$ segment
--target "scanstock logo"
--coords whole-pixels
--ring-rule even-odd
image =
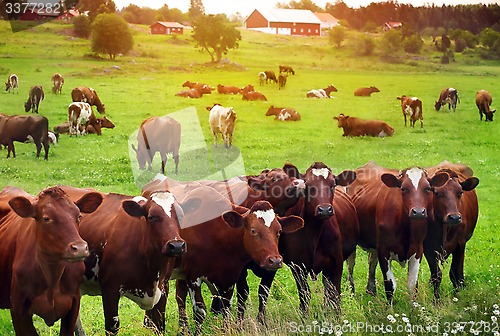
[[[67,11],[67,9],[72,8],[78,4],[78,1],[72,0],[0,0],[0,15],[2,19],[6,19],[10,21],[12,31],[17,32],[25,30],[62,17]]]

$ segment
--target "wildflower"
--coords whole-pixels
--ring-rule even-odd
[[[345,319],[344,318],[343,323],[347,325],[350,324],[349,321],[350,320]]]
[[[496,315],[500,315],[500,310],[497,309],[493,311],[493,314]]]
[[[418,302],[414,301],[412,302],[414,303],[412,303],[415,308],[419,307],[419,306]]]
[[[493,322],[497,322],[497,317],[495,316],[491,316],[492,323]]]
[[[410,322],[409,321],[409,317],[408,319],[405,315],[403,318],[402,316],[402,321],[406,323]]]
[[[396,318],[395,320],[394,316],[390,315],[388,315],[387,318],[389,321],[389,322],[394,323],[396,322]]]
[[[497,304],[493,304],[493,309],[497,309],[495,310],[499,309],[499,305]]]
[[[340,336],[343,335],[342,331],[341,330],[337,330],[335,333],[336,336]]]
[[[477,305],[473,305],[472,308],[472,310],[477,310]]]
[[[452,301],[454,302],[458,302],[458,298],[457,297],[453,297]]]

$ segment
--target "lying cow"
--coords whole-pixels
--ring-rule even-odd
[[[209,120],[210,128],[214,138],[214,143],[217,147],[217,142],[218,134],[220,133],[223,139],[226,148],[230,148],[232,145],[232,141],[235,124],[237,117],[236,113],[232,107],[227,108],[222,106],[219,104],[215,104],[210,110]]]
[[[420,119],[421,127],[422,129],[423,125],[422,106],[422,101],[416,97],[409,97],[404,95],[396,98],[401,101],[402,112],[404,117],[406,127],[407,123],[407,116],[410,120],[410,127],[414,127],[415,122]]]
[[[371,94],[376,92],[380,92],[380,91],[377,87],[373,86],[369,86],[371,87],[364,87],[360,88],[355,91],[354,92],[354,96],[367,96],[367,97],[371,96]]]
[[[95,125],[89,124],[86,126],[86,132],[89,134],[94,134],[101,135],[102,133],[101,129],[104,128],[108,128],[112,129],[116,126],[105,116],[102,118],[96,118],[96,123]]]
[[[377,120],[367,120],[359,118],[347,116],[340,114],[339,116],[332,118],[338,121],[338,127],[344,130],[343,136],[372,136],[379,137],[392,136],[394,133],[394,128],[389,125],[385,122]]]
[[[231,86],[219,84],[218,83],[217,88],[218,93],[223,94],[237,94],[242,92],[242,89],[238,88],[240,87],[232,86]]]
[[[247,85],[241,88],[241,92],[243,93],[256,91],[255,90],[254,85],[250,84]]]
[[[261,93],[257,91],[253,91],[251,92],[247,92],[243,93],[242,98],[242,100],[246,100],[251,101],[258,100],[267,101],[267,99],[264,94]]]
[[[338,92],[337,88],[335,88],[331,83],[330,85],[323,89],[319,89],[311,90],[306,94],[306,97],[311,98],[331,98],[330,94],[332,93],[330,92]]]
[[[481,90],[476,93],[476,106],[478,107],[480,116],[480,120],[482,121],[483,116],[483,112],[485,116],[485,121],[493,121],[493,115],[496,111],[496,109],[491,111],[490,106],[492,102],[492,97],[490,93],[485,90]]]
[[[53,85],[52,92],[55,94],[60,93],[58,94],[62,94],[62,88],[64,83],[64,79],[62,75],[58,73],[55,73],[51,78]]]
[[[202,87],[198,87],[187,89],[188,90],[183,90],[177,93],[176,96],[188,98],[200,98],[205,94],[211,94],[212,89],[207,85],[205,83]]]
[[[192,82],[188,80],[182,84],[183,87],[187,87],[191,89],[197,89],[199,90],[203,88],[210,90],[211,91],[207,93],[211,93],[214,89],[213,87],[207,84],[198,82]]]
[[[450,111],[451,107],[455,113],[457,102],[459,102],[458,92],[456,89],[452,88],[446,88],[441,91],[439,99],[435,103],[435,111],[439,111],[442,106],[446,104],[448,104],[448,108]]]
[[[87,87],[77,87],[73,89],[71,94],[73,102],[84,102],[96,107],[99,113],[105,114],[105,105],[101,101],[94,89]]]
[[[29,112],[31,110],[32,113],[38,113],[39,106],[40,102],[44,99],[44,92],[42,86],[32,86],[30,90],[28,100],[24,103],[25,112]]]
[[[49,145],[48,128],[48,121],[46,117],[42,116],[36,116],[32,115],[28,116],[16,115],[10,116],[0,115],[0,144],[8,147],[7,159],[12,151],[14,159],[16,157],[14,143],[14,141],[21,142],[25,142],[30,135],[37,148],[36,158],[40,157],[40,152],[43,144],[45,155],[45,160],[48,160]]]
[[[296,110],[289,108],[274,107],[272,104],[267,111],[265,115],[270,116],[274,115],[275,116],[275,120],[286,121],[297,121],[301,119],[300,115]]]
[[[6,87],[5,91],[10,93],[11,89],[13,94],[14,93],[14,89],[17,89],[17,93],[19,93],[19,89],[18,86],[19,82],[18,77],[16,74],[11,74],[8,78],[7,82],[5,83]]]

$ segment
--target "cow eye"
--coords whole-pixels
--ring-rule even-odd
[[[253,228],[251,228],[251,234],[253,235],[257,235],[257,231]]]
[[[458,194],[458,198],[461,198],[463,194],[463,191],[460,191]]]
[[[409,190],[407,188],[401,187],[401,191],[404,193],[405,193]]]
[[[157,221],[158,219],[158,217],[157,216],[149,215],[148,216],[148,221]]]
[[[48,216],[44,216],[43,219],[44,222],[46,223],[50,222],[50,218]]]
[[[279,238],[282,232],[282,230],[279,230],[277,233],[277,238]]]
[[[428,188],[425,188],[425,192],[427,193],[431,192],[432,189],[430,187],[426,187]]]

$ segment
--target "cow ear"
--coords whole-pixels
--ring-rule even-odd
[[[82,213],[91,213],[95,211],[103,201],[103,198],[101,194],[94,192],[83,195],[78,201],[75,202],[75,203]]]
[[[8,202],[10,206],[16,214],[23,218],[33,218],[35,215],[35,208],[31,202],[27,198],[20,196],[19,197],[15,197],[13,198]]]
[[[346,186],[352,183],[356,178],[356,171],[346,170],[340,174],[335,177],[336,184],[342,186]]]
[[[254,190],[264,190],[264,181],[261,179],[257,177],[253,177],[253,176],[248,178],[247,182],[251,189],[252,188]]]
[[[339,118],[335,116],[332,118],[335,120],[339,120]]]
[[[381,178],[382,182],[388,187],[393,188],[397,188],[401,187],[401,181],[395,176],[392,174],[386,173],[381,176]]]
[[[301,178],[301,175],[297,168],[297,167],[292,164],[288,163],[286,163],[283,167],[283,171],[290,177],[297,178]]]
[[[297,231],[302,228],[303,228],[304,224],[304,220],[300,217],[296,216],[278,217],[277,218],[280,223],[282,227],[282,231],[286,233],[292,233]]]
[[[140,204],[133,200],[126,200],[122,202],[122,207],[125,211],[128,214],[133,217],[139,218],[143,216],[147,216],[147,214],[143,207]]]
[[[222,216],[224,221],[230,226],[233,228],[239,228],[244,226],[245,222],[244,217],[240,214],[233,210],[228,211],[224,212]]]
[[[471,177],[464,181],[465,182],[460,183],[464,191],[470,191],[474,189],[479,183],[479,179],[475,177]]]
[[[439,173],[432,177],[432,178],[430,181],[431,186],[434,187],[440,187],[444,185],[450,178],[451,177],[447,174],[449,173]]]

